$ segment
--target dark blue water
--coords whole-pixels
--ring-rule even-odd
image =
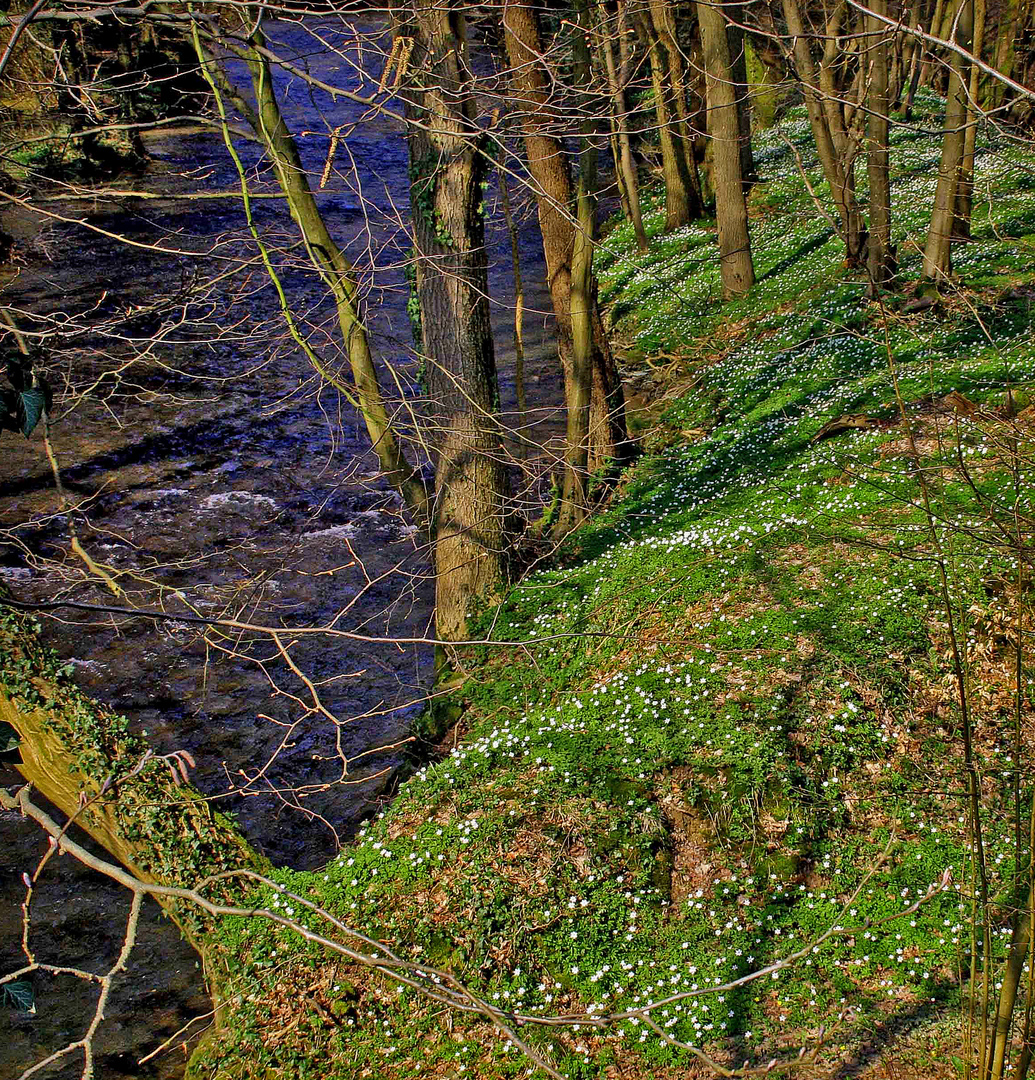
[[[393,492],[382,483],[353,407],[317,378],[290,337],[237,201],[196,201],[189,194],[235,189],[240,179],[217,132],[192,130],[146,136],[151,162],[143,176],[116,180],[107,190],[158,193],[158,200],[108,194],[46,203],[59,218],[24,214],[3,224],[20,238],[21,272],[4,296],[27,330],[47,333],[52,378],[59,388],[52,436],[83,544],[121,582],[127,604],[284,627],[327,624],[384,638],[430,632],[432,589],[425,552]],[[318,687],[320,708],[265,635],[216,630],[205,637],[185,625],[66,612],[44,624],[46,637],[77,666],[83,688],[128,716],[160,752],[186,748],[198,762],[192,778],[277,863],[318,866],[390,792],[401,750],[431,675],[428,648],[315,637],[292,642],[291,658]],[[329,182],[319,196],[330,227],[357,266],[371,338],[402,429],[413,434],[422,405],[406,303],[408,157],[399,122],[280,72],[275,76],[288,122],[298,133],[313,187],[318,189],[334,129],[342,133]],[[68,527],[38,438],[27,442],[4,435],[0,446],[0,575],[25,599],[112,602],[68,552]],[[181,1074],[182,1052],[139,1067],[136,1061],[206,1006],[194,956],[152,910],[98,1040],[99,1077]],[[117,952],[124,899],[89,872],[61,859],[48,868],[34,911],[33,941],[42,960],[104,968]],[[342,366],[332,305],[280,201],[258,200],[254,221],[270,249],[302,331],[331,366]],[[0,1015],[10,1032],[0,1048],[0,1074],[14,1075],[83,1030],[94,996],[73,980],[39,978],[37,1016]],[[559,390],[537,234],[527,224],[522,233],[530,398],[538,408],[539,438],[555,432]],[[19,966],[21,872],[30,871],[43,848],[38,833],[13,815],[0,815],[0,972]],[[501,220],[490,226],[491,281],[504,408],[514,407],[510,255]],[[273,46],[327,82],[351,78],[349,66],[297,27],[277,27],[270,34]],[[235,139],[253,193],[277,191],[256,143]],[[79,1075],[74,1065],[46,1075]]]

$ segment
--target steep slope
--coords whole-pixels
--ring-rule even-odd
[[[794,1058],[801,1047],[823,1075],[880,1061],[923,1076],[954,1075],[961,1048],[975,875],[972,809],[981,806],[992,949],[1000,957],[1009,939],[1018,828],[1011,815],[1031,794],[1018,766],[1031,741],[1031,681],[1016,642],[1032,626],[1027,574],[1035,423],[1024,388],[1034,384],[1032,262],[1035,213],[1029,161],[1007,143],[979,146],[973,239],[956,257],[962,284],[939,299],[867,301],[797,169],[814,170],[805,120],[794,114],[758,146],[762,184],[751,207],[758,284],[746,300],[720,305],[713,233],[703,225],[655,238],[648,256],[637,253],[628,227],[615,228],[602,250],[602,286],[636,383],[660,397],[643,456],[606,510],[568,541],[552,567],[523,581],[480,622],[483,637],[512,644],[472,648],[466,658],[464,737],[445,759],[416,773],[389,808],[322,875],[282,873],[278,880],[414,964],[428,964],[466,983],[566,1077],[687,1076],[704,1054],[728,1067]],[[224,1041],[209,1043],[198,1076],[527,1076],[530,1066],[480,1011],[462,1013],[299,945],[290,932],[243,921],[224,927],[224,956],[238,993]],[[918,244],[933,191],[938,143],[918,128],[896,134],[895,217],[903,285],[918,277]],[[298,915],[296,902],[264,893],[259,899]]]

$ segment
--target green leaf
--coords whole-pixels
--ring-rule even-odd
[[[11,1007],[34,1015],[36,1011],[32,984],[26,980],[17,980],[1,986],[3,1002]]]
[[[18,749],[19,741],[18,734],[11,724],[0,720],[0,753],[3,753]]]
[[[30,436],[42,417],[47,408],[47,395],[44,387],[34,387],[20,391],[18,399],[18,412],[17,417],[21,432],[26,437]]]

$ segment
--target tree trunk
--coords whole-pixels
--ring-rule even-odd
[[[1021,0],[1007,0],[1005,8],[1001,13],[996,45],[994,65],[999,72],[1008,77],[1012,77],[1013,73],[1016,45],[1020,32]],[[1001,104],[1005,90],[1004,84],[997,80],[992,80],[990,105],[994,108]]]
[[[593,378],[594,324],[593,259],[596,225],[597,151],[594,141],[596,122],[590,117],[583,122],[580,140],[579,171],[576,195],[576,224],[572,254],[571,293],[570,309],[572,328],[571,389],[568,397],[564,477],[554,535],[560,538],[578,524],[588,512],[590,414]],[[591,82],[591,65],[588,41],[589,13],[587,0],[576,0],[577,25],[572,29],[573,73],[575,83],[586,88]]]
[[[637,173],[632,151],[628,122],[629,113],[625,93],[627,73],[625,33],[626,29],[624,0],[620,0],[618,12],[618,30],[622,59],[621,68],[616,65],[612,40],[606,28],[606,11],[603,0],[598,0],[600,12],[601,42],[611,99],[612,137],[616,147],[615,170],[621,186],[624,208],[632,226],[640,253],[649,251],[649,244],[642,220]]]
[[[1029,886],[1024,906],[1014,914],[1011,941],[1005,966],[1002,973],[995,1025],[990,1034],[986,1055],[988,1080],[1002,1080],[1007,1062],[1007,1051],[1010,1045],[1014,1014],[1025,968],[1031,952],[1031,913],[1035,905],[1035,891]]]
[[[519,437],[517,441],[517,454],[519,458],[524,458],[527,436],[526,427],[527,407],[525,379],[523,325],[524,293],[520,256],[519,237],[511,206],[506,172],[502,169],[498,169],[498,182],[504,216],[510,244],[514,285],[514,309],[513,313],[515,360],[515,386]]]
[[[921,58],[924,48],[923,42],[917,36],[913,43],[913,50],[911,57],[907,91],[904,106],[904,118],[906,122],[911,121],[914,101],[922,70]],[[922,26],[917,22],[916,30],[921,32]]]
[[[435,557],[437,637],[461,641],[467,634],[467,611],[472,600],[498,594],[504,581],[506,475],[503,467],[498,420],[498,391],[488,300],[487,263],[484,244],[483,185],[488,160],[478,146],[463,16],[456,8],[436,0],[415,0],[410,10],[414,39],[409,76],[401,92],[409,119],[410,197],[416,252],[421,264],[418,284],[429,395],[437,429],[434,439],[436,473],[432,525]]]
[[[840,38],[847,15],[847,5],[841,0],[835,3],[826,25],[824,46],[819,71],[819,87],[824,114],[826,118],[838,163],[837,174],[839,189],[833,194],[843,220],[848,265],[857,265],[864,256],[865,230],[856,197],[856,180],[855,163],[861,145],[847,114],[856,115],[848,88],[837,76],[837,71],[844,68]],[[859,70],[860,90],[864,81],[863,71]]]
[[[969,239],[972,212],[974,163],[978,122],[977,112],[980,89],[981,71],[977,64],[971,64],[967,100],[966,130],[964,140],[964,152],[959,182],[956,194],[956,210],[953,231],[956,239]],[[980,59],[983,50],[987,8],[986,0],[973,0],[973,38],[971,52]]]
[[[692,148],[686,141],[682,113],[677,108],[678,94],[683,92],[682,80],[677,87],[672,85],[672,73],[676,68],[678,56],[671,57],[663,35],[659,34],[655,16],[660,20],[663,12],[656,0],[652,0],[649,10],[638,12],[636,24],[650,62],[666,196],[665,232],[677,229],[700,217],[704,211],[700,191],[694,178]]]
[[[870,195],[870,216],[867,262],[870,290],[873,295],[886,286],[894,272],[890,238],[891,232],[891,200],[889,166],[889,118],[890,98],[888,82],[888,28],[876,17],[887,13],[887,0],[869,0],[873,15],[866,18],[871,41],[868,49],[870,73],[867,98],[868,108],[867,120],[869,140],[867,161]]]
[[[408,462],[389,421],[361,317],[359,295],[352,268],[329,233],[315,199],[296,144],[282,116],[273,85],[269,63],[262,51],[265,43],[261,30],[256,30],[244,55],[251,76],[257,111],[251,122],[273,163],[277,178],[309,255],[334,297],[339,326],[355,386],[355,398],[385,478],[399,490],[419,525],[426,528],[429,511],[427,493],[418,473]],[[209,57],[204,60],[219,72]]]
[[[527,164],[534,183],[550,293],[558,330],[558,349],[564,371],[567,410],[580,407],[573,363],[573,308],[583,302],[573,298],[573,265],[577,230],[569,212],[574,196],[564,146],[550,130],[549,84],[546,77],[536,8],[529,3],[506,0],[503,12],[504,39],[515,97],[520,103]],[[630,451],[626,433],[622,386],[597,307],[595,279],[589,277],[589,319],[592,330],[592,383],[586,468],[590,474],[608,462],[624,463]]]
[[[592,373],[593,379],[590,415],[589,449],[587,466],[589,473],[607,482],[612,481],[619,470],[631,459],[633,448],[628,436],[626,421],[624,388],[600,313],[597,301],[597,286],[595,275],[592,282],[592,302],[591,315],[595,344]]]
[[[757,173],[753,158],[751,113],[749,95],[749,82],[747,66],[747,46],[745,34],[742,24],[744,19],[744,4],[726,4],[731,22],[727,23],[726,31],[730,60],[730,70],[736,98],[739,138],[740,170],[746,196],[757,179]]]
[[[950,75],[941,158],[933,210],[923,258],[923,277],[934,280],[946,280],[951,273],[951,243],[956,211],[956,196],[965,153],[965,128],[967,117],[965,66],[963,58],[953,51],[949,58]],[[972,10],[972,0],[960,0],[958,27],[956,42],[965,48],[969,43]]]
[[[710,0],[697,5],[706,75],[708,134],[711,141],[722,287],[724,296],[730,298],[746,293],[754,283],[744,184],[741,169],[741,135],[738,117],[737,92],[732,77],[725,15],[719,3]]]
[[[656,34],[662,46],[667,72],[667,84],[671,92],[670,98],[673,121],[673,133],[677,146],[690,169],[695,191],[699,192],[699,184],[694,170],[693,137],[688,109],[686,72],[683,55],[678,42],[675,10],[673,0],[648,0],[651,19]]]
[[[840,220],[840,230],[850,262],[856,260],[863,231],[854,189],[854,149],[850,148],[839,101],[841,95],[833,80],[832,66],[837,45],[836,28],[843,14],[844,4],[838,3],[828,23],[827,40],[823,63],[818,74],[811,50],[810,36],[805,29],[798,0],[782,0],[785,18],[793,43],[793,58],[801,84],[818,153]]]

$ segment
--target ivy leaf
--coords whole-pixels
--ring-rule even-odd
[[[33,986],[28,980],[17,980],[1,986],[3,1002],[11,1007],[32,1014],[36,1014]]]
[[[49,386],[42,378],[37,377],[35,381],[38,385],[20,391],[17,404],[17,418],[20,430],[25,437],[29,437],[43,416],[49,409],[52,398]]]
[[[0,721],[0,754],[12,751],[17,749],[19,744],[19,739],[16,730],[8,722]]]
[[[0,390],[0,405],[2,409],[0,416],[0,430],[6,429],[20,432],[28,438],[43,416],[50,413],[53,400],[53,392],[48,381],[34,370],[32,358],[9,354],[6,359],[6,374],[14,390]]]

